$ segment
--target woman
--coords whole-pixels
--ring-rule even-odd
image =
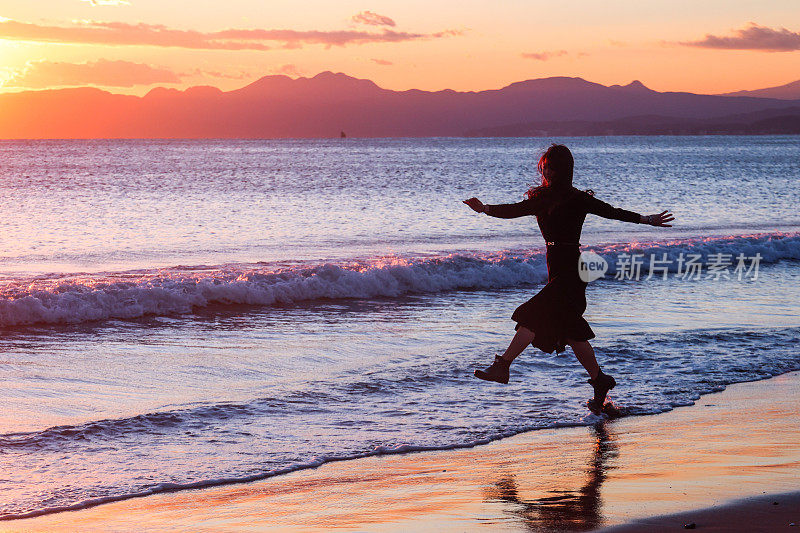
[[[674,219],[669,211],[647,216],[614,207],[593,197],[591,191],[581,191],[572,186],[574,160],[567,146],[554,144],[539,158],[538,169],[542,177],[542,184],[528,191],[526,200],[514,204],[486,205],[475,197],[463,202],[475,211],[499,218],[513,218],[529,215],[535,216],[547,246],[546,259],[548,270],[548,283],[539,293],[515,310],[511,318],[517,322],[515,335],[506,351],[485,370],[476,370],[475,375],[481,379],[508,384],[510,363],[530,344],[547,353],[564,351],[566,345],[570,346],[579,361],[590,375],[589,383],[594,387],[594,396],[587,404],[591,411],[598,414],[602,411],[608,391],[616,385],[614,378],[602,372],[596,360],[593,348],[588,341],[596,335],[582,316],[586,306],[585,289],[587,284],[579,277],[579,238],[586,214],[591,213],[606,218],[665,227]]]

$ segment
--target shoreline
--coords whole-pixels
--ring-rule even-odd
[[[673,532],[679,529],[699,529],[716,532],[739,531],[746,528],[747,532],[771,532],[800,525],[800,491],[787,493],[764,495],[740,499],[717,506],[668,515],[657,516],[636,520],[626,524],[614,526],[597,531],[596,533],[616,533]]]
[[[71,511],[0,522],[0,531],[132,530],[195,529],[226,531],[247,529],[297,531],[337,528],[373,531],[424,530],[585,531],[715,506],[744,497],[792,492],[800,489],[800,430],[795,423],[800,397],[800,370],[764,380],[730,385],[723,391],[702,396],[695,404],[655,415],[628,417],[597,425],[534,430],[470,448],[377,455],[335,462],[247,483],[161,493]]]

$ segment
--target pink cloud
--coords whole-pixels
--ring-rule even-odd
[[[239,80],[251,78],[254,76],[249,73],[241,71],[235,74],[197,68],[189,72],[180,75],[181,77],[196,76],[210,77],[214,78]]]
[[[436,32],[428,35],[431,37],[438,38],[444,37],[459,36],[464,34],[466,30],[443,30],[445,31]]]
[[[274,74],[283,74],[292,77],[298,77],[302,76],[302,72],[300,70],[296,65],[292,64],[285,64],[273,70]]]
[[[10,20],[0,21],[0,39],[10,39],[30,41],[82,44],[176,47],[194,49],[244,50],[270,50],[266,43],[277,42],[288,48],[297,48],[307,44],[321,44],[328,47],[370,43],[389,43],[456,36],[463,32],[450,30],[429,34],[402,32],[385,29],[379,33],[354,30],[322,31],[305,31],[278,29],[230,29],[213,32],[204,32],[172,29],[162,25],[91,21],[69,26],[47,26]]]
[[[379,65],[386,66],[393,65],[393,62],[386,60],[373,58],[372,61],[377,64]]]
[[[536,53],[521,53],[522,57],[541,61],[546,61],[552,58],[557,57],[563,56],[568,54],[567,50],[559,50],[555,51],[547,51]]]
[[[361,44],[373,42],[397,42],[424,39],[434,37],[443,37],[445,34],[425,34],[402,32],[387,30],[377,33],[350,30],[328,31],[266,30],[259,29],[247,30],[240,30],[232,29],[212,33],[215,39],[226,39],[248,41],[273,41],[282,42],[285,46],[294,48],[307,44],[321,44],[327,46],[344,46],[350,44]]]
[[[384,26],[388,26],[392,27],[396,26],[395,21],[387,16],[381,15],[371,11],[365,10],[353,16],[352,20],[357,23],[369,25]]]
[[[156,83],[181,83],[181,76],[168,69],[153,67],[149,65],[119,60],[115,61],[101,59],[93,62],[79,63],[56,62],[44,61],[30,62],[24,70],[5,82],[5,86],[11,87],[40,88],[62,86],[77,86],[90,85],[114,87],[131,87],[139,85],[148,85]]]
[[[131,24],[116,22],[100,22],[92,21],[70,26],[47,26],[10,20],[0,22],[0,38],[44,42],[114,45],[139,45],[201,49],[226,49],[230,50],[249,49],[266,50],[270,48],[260,43],[234,42],[213,39],[212,35],[190,30],[173,30],[162,25],[138,24]]]
[[[780,52],[800,50],[800,32],[793,32],[785,28],[776,29],[763,26],[750,22],[746,27],[733,31],[733,35],[725,36],[717,36],[708,34],[702,39],[697,41],[681,42],[680,44],[687,46],[718,49],[759,50],[773,52]]]

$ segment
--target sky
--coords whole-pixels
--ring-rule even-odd
[[[575,76],[607,85],[626,84],[637,79],[657,91],[686,91],[711,94],[781,85],[800,79],[800,4],[795,0],[577,0],[559,2],[532,0],[351,1],[309,0],[225,0],[4,0],[0,6],[0,92],[93,85],[116,93],[144,94],[156,86],[181,88],[209,84],[225,90],[237,89],[265,75],[311,76],[327,70],[372,80],[386,89],[406,89],[475,91],[500,88],[516,81],[553,76]]]

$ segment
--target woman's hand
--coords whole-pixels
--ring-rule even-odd
[[[666,210],[660,213],[646,216],[642,216],[642,223],[648,224],[653,226],[664,227],[672,227],[672,225],[667,223],[674,221],[674,217],[670,211]]]
[[[479,200],[474,197],[462,202],[467,205],[476,212],[481,213],[485,212],[485,207],[483,203]]]

